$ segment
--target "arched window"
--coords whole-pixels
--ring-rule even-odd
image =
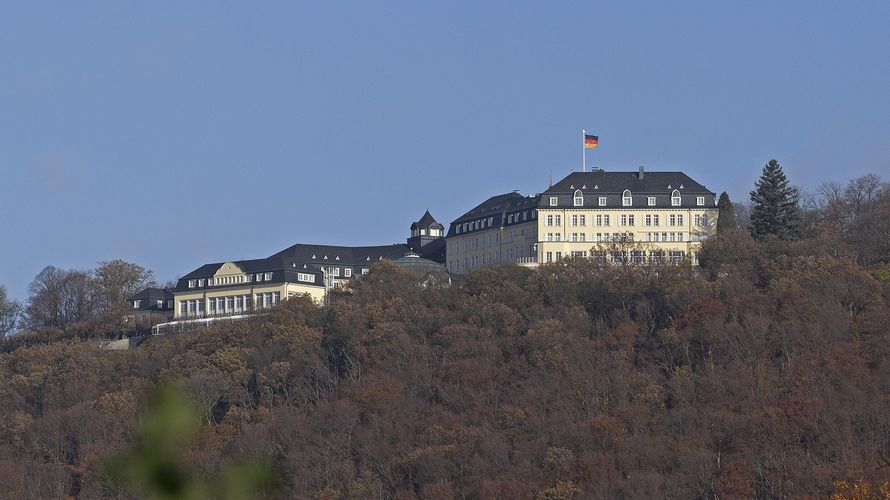
[[[626,189],[624,191],[622,195],[622,206],[632,206],[632,196],[630,191]]]
[[[583,206],[583,195],[581,191],[582,190],[576,190],[574,194],[573,201],[573,205],[577,207]]]
[[[672,193],[671,198],[671,205],[674,206],[680,206],[681,204],[681,199],[679,190],[674,189]]]

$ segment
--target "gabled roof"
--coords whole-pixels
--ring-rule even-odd
[[[428,210],[427,210],[421,218],[420,220],[412,224],[410,228],[411,230],[418,229],[427,229],[431,228],[440,229],[444,229],[444,226],[435,220]]]
[[[637,172],[617,172],[595,171],[593,172],[573,172],[546,190],[543,194],[570,194],[579,189],[585,194],[621,194],[626,188],[634,194],[660,194],[669,193],[675,189],[679,189],[683,193],[715,194],[682,172],[643,172],[642,176]]]
[[[452,222],[452,224],[491,216],[495,214],[499,214],[536,207],[541,195],[529,196],[524,196],[515,191],[513,192],[494,196],[481,203]],[[499,223],[496,219],[495,226]]]
[[[157,288],[147,288],[137,293],[129,299],[132,301],[145,299],[152,300],[173,300],[173,295],[171,291],[167,289]]]

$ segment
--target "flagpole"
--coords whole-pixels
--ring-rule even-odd
[[[582,172],[586,172],[586,157],[585,138],[586,132],[583,128],[582,131]]]

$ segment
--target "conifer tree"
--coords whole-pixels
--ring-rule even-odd
[[[755,189],[750,193],[752,202],[751,225],[751,232],[754,237],[759,238],[771,234],[783,239],[792,239],[798,236],[800,224],[800,215],[798,209],[799,191],[790,184],[778,162],[773,158],[764,167],[760,178],[755,184]]]
[[[725,190],[721,194],[718,201],[718,217],[716,229],[718,233],[723,232],[729,229],[735,229],[737,226],[734,210],[734,206]]]

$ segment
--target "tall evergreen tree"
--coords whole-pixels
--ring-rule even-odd
[[[734,210],[734,206],[725,190],[721,194],[718,201],[718,217],[716,229],[718,233],[723,232],[729,229],[735,229],[737,226]]]
[[[800,216],[798,207],[799,193],[797,189],[790,184],[778,162],[773,158],[764,167],[760,178],[755,184],[755,189],[750,193],[753,206],[751,216],[751,231],[753,236],[758,238],[771,234],[783,239],[793,239],[799,234],[800,222]]]

